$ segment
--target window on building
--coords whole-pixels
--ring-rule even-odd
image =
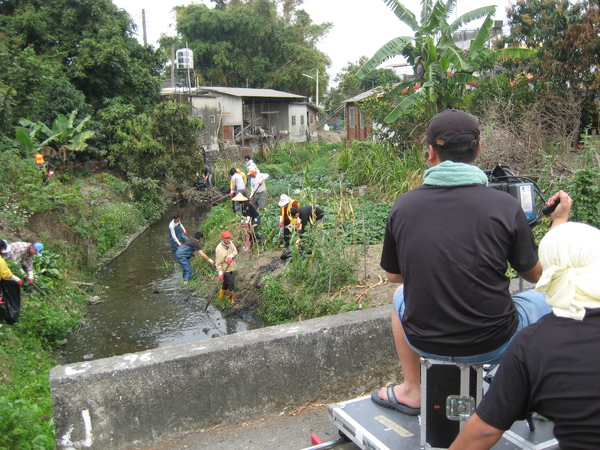
[[[309,114],[309,122],[311,125],[314,124],[314,116],[313,114]]]
[[[361,112],[360,115],[360,128],[364,128],[365,126],[365,114]]]
[[[304,115],[301,115],[300,118],[300,125],[304,125]]]
[[[355,128],[355,107],[350,107],[349,110],[349,127],[351,128]]]
[[[211,115],[211,123],[215,123],[216,121],[216,117],[215,115]]]
[[[294,126],[296,125],[296,117],[294,114],[291,118],[291,125]]]

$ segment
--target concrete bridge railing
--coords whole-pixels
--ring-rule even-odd
[[[121,449],[163,441],[206,427],[245,420],[325,398],[333,394],[350,398],[389,381],[398,364],[391,334],[391,306],[386,306],[240,333],[203,341],[52,368],[50,375],[57,448]]]

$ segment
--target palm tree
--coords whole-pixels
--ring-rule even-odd
[[[415,15],[397,0],[383,0],[397,17],[414,31],[414,36],[400,36],[389,41],[374,54],[359,70],[356,75],[360,79],[376,68],[383,62],[395,56],[402,55],[415,69],[414,76],[397,85],[388,95],[393,96],[401,96],[398,104],[385,120],[389,124],[402,115],[425,112],[429,117],[444,109],[465,104],[468,97],[466,89],[469,82],[475,82],[479,79],[475,74],[483,69],[492,67],[493,63],[501,58],[522,58],[535,56],[535,50],[516,48],[508,48],[492,50],[485,45],[490,39],[490,31],[493,25],[492,16],[495,12],[496,6],[481,7],[462,15],[451,23],[447,22],[454,10],[457,0],[422,1],[421,22],[417,21]],[[485,20],[467,51],[459,48],[451,35],[462,26],[484,16]]]

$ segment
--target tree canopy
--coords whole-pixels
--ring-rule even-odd
[[[438,1],[423,0],[420,22],[412,11],[397,0],[384,0],[393,13],[414,31],[414,36],[402,36],[392,39],[376,52],[361,68],[357,74],[357,78],[363,78],[383,62],[397,55],[402,55],[414,68],[414,77],[399,84],[390,94],[399,96],[399,103],[386,118],[386,122],[391,122],[401,115],[425,112],[427,116],[432,116],[440,110],[466,104],[468,98],[467,91],[467,83],[478,80],[476,73],[491,67],[498,59],[508,57],[516,58],[533,56],[536,51],[517,48],[507,48],[492,50],[487,47],[493,22],[491,17],[495,11],[495,6],[482,7],[466,13],[449,23],[449,21],[458,0]],[[463,50],[456,43],[452,34],[462,26],[480,18],[485,19],[476,36],[471,42],[469,49]]]
[[[315,46],[331,27],[329,23],[315,24],[304,10],[295,9],[301,4],[301,0],[255,0],[249,1],[233,0],[229,2],[218,1],[213,9],[201,4],[176,7],[178,37],[176,44],[188,47],[194,51],[194,69],[202,85],[219,85],[275,89],[310,96],[315,93],[315,81],[302,73],[315,77],[318,69],[320,96],[324,93],[328,82],[326,69],[330,62],[329,58]],[[165,37],[161,40],[161,47],[170,49],[172,40]],[[278,12],[279,3],[282,13]]]
[[[103,106],[105,100],[120,96],[142,108],[151,105],[158,98],[160,83],[160,60],[151,47],[140,45],[133,34],[135,26],[125,11],[117,8],[110,0],[80,0],[76,2],[68,0],[5,0],[0,2],[0,64],[3,69],[0,75],[0,84],[12,88],[14,104],[12,111],[13,124],[20,116],[49,123],[60,114],[68,114],[77,108],[82,115],[86,115]]]
[[[598,126],[598,116],[597,95],[600,84],[600,75],[597,68],[600,64],[600,4],[587,1],[572,3],[566,0],[517,0],[507,11],[512,34],[503,39],[502,43],[538,49],[537,56],[531,60],[526,68],[516,63],[512,70],[517,73],[525,70],[533,76],[532,83],[542,91],[547,90],[572,94],[582,101],[582,126]]]

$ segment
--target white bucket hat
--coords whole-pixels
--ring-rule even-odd
[[[289,196],[285,194],[281,194],[278,205],[281,207],[282,207],[288,204],[290,201],[291,200]]]

